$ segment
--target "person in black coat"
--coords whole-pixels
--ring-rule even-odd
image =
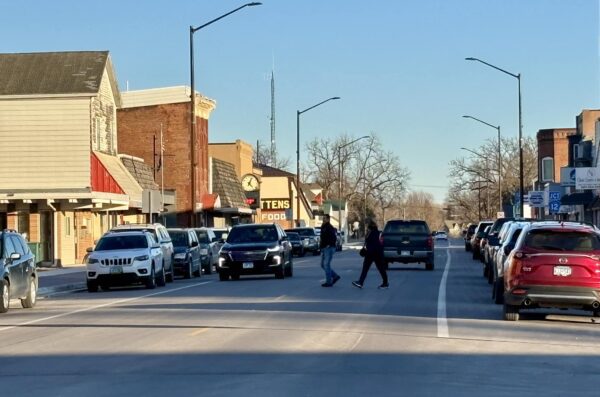
[[[358,281],[353,281],[352,285],[358,288],[362,288],[368,272],[372,264],[374,262],[382,278],[382,284],[377,288],[382,289],[387,289],[389,286],[383,252],[383,247],[380,241],[380,232],[375,222],[371,220],[368,224],[368,231],[365,240],[364,247],[366,251],[364,258],[362,270],[360,277]]]

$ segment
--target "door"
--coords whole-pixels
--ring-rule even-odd
[[[37,263],[42,262],[53,262],[53,245],[52,247],[53,238],[52,227],[53,213],[49,211],[41,211],[40,214],[40,248],[38,252],[38,257],[35,259]]]
[[[192,231],[188,231],[188,245],[190,250],[190,254],[192,258],[192,265],[193,269],[199,268],[201,267],[200,250],[199,242],[197,238],[196,233]]]

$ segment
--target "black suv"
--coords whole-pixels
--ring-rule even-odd
[[[383,246],[384,254],[384,258],[387,263],[397,262],[402,263],[425,263],[426,270],[434,270],[434,247],[432,234],[426,222],[422,220],[391,220],[386,223],[380,238]]]
[[[35,257],[32,253],[23,237],[17,232],[9,230],[0,231],[0,313],[8,312],[11,299],[20,299],[23,308],[31,308],[35,305],[37,296],[38,281],[35,263]]]
[[[293,277],[293,263],[292,246],[282,228],[276,224],[248,224],[234,226],[229,233],[226,241],[220,251],[218,266],[219,280],[224,281],[229,279],[238,280],[241,275],[264,274],[275,274],[275,278]]]

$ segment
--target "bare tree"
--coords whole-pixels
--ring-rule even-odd
[[[258,142],[257,148],[256,148],[253,161],[260,164],[268,165],[268,166],[282,170],[289,171],[291,170],[292,160],[288,157],[284,157],[277,155],[275,159],[272,158],[271,153],[267,146],[262,144]]]

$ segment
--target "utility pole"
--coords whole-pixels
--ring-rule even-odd
[[[276,167],[276,141],[275,118],[275,88],[274,71],[272,71],[271,78],[271,116],[270,120],[271,134],[271,146],[270,148],[271,166]]]

